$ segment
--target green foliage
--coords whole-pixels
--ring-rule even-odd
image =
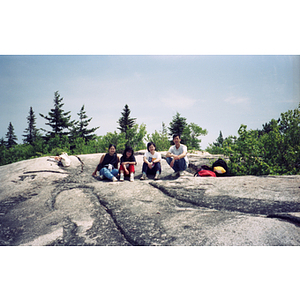
[[[8,131],[6,135],[7,140],[6,144],[7,148],[10,148],[16,145],[17,145],[17,141],[16,143],[17,138],[14,132],[14,128],[11,122],[10,122],[8,127]]]
[[[100,127],[97,127],[89,129],[87,128],[92,118],[88,118],[84,109],[84,105],[83,105],[80,111],[77,115],[79,116],[79,121],[77,121],[72,124],[72,128],[70,134],[70,138],[73,143],[77,146],[76,138],[83,138],[85,143],[93,139],[95,139],[96,135],[92,134]]]
[[[116,152],[119,153],[123,153],[124,149],[125,149],[127,140],[126,141],[125,133],[117,133],[115,130],[114,133],[109,132],[105,135],[100,137],[98,137],[97,142],[99,151],[97,152],[103,153],[108,152],[109,146],[110,144],[114,144],[116,147]]]
[[[156,146],[156,151],[165,151],[169,150],[170,146],[170,142],[168,138],[167,130],[164,121],[162,124],[162,130],[159,131],[159,133],[156,129],[155,132],[150,135],[149,133],[146,138],[147,142],[154,142]]]
[[[51,126],[52,130],[53,131],[48,131],[44,129],[41,129],[46,132],[47,132],[46,137],[47,135],[47,139],[52,138],[56,135],[59,134],[60,136],[64,135],[68,135],[69,133],[64,130],[66,130],[73,125],[74,121],[70,121],[71,115],[70,116],[70,111],[66,112],[65,113],[63,109],[62,108],[64,104],[62,103],[63,99],[64,98],[60,98],[60,95],[57,90],[55,93],[54,104],[54,108],[49,111],[48,116],[46,116],[40,113],[40,116],[44,118],[49,122],[45,123],[45,125]]]
[[[264,124],[262,130],[247,130],[247,125],[241,125],[238,131],[238,137],[229,137],[224,139],[222,146],[216,143],[209,146],[206,150],[211,153],[219,154],[223,154],[229,157],[229,167],[233,175],[266,175],[270,174],[277,175],[284,175],[300,174],[300,104],[297,109],[282,113],[278,120],[273,119],[268,123]]]
[[[174,134],[178,134],[181,136],[184,130],[187,125],[186,119],[185,117],[181,117],[179,113],[177,111],[175,116],[173,116],[172,120],[169,124],[169,126],[168,128],[170,133],[169,134],[171,137],[171,139]],[[182,138],[182,143],[184,143],[185,145],[185,140],[184,142]]]
[[[33,110],[31,106],[30,109],[29,114],[27,118],[28,124],[28,126],[25,131],[24,130],[25,135],[23,135],[24,139],[24,143],[28,143],[31,145],[33,145],[34,141],[35,141],[38,134],[38,131],[36,127],[36,118]]]
[[[136,118],[130,118],[130,114],[131,112],[127,104],[126,104],[122,112],[121,113],[122,117],[119,118],[118,122],[119,126],[118,129],[122,132],[120,133],[125,133],[125,137],[129,142],[130,138],[130,134],[131,136],[130,130],[134,127]]]
[[[188,124],[186,121],[186,118],[179,116],[181,115],[177,112],[170,123],[169,129],[170,133],[169,134],[172,138],[174,134],[179,134],[181,137],[181,143],[187,146],[188,150],[200,150],[200,145],[201,139],[198,139],[199,136],[208,134],[207,133],[207,129],[203,129],[199,126],[197,124],[193,123]],[[171,141],[171,144],[173,144],[173,141]]]
[[[183,144],[185,144],[187,146],[189,150],[200,150],[200,145],[201,141],[202,140],[197,138],[202,135],[207,135],[207,131],[206,129],[202,129],[201,127],[194,123],[191,123],[187,125],[186,126],[183,131],[181,140],[182,139],[184,141]]]
[[[127,141],[126,145],[130,145],[134,150],[135,151],[141,150],[146,148],[146,146],[144,142],[144,139],[147,133],[146,129],[146,125],[142,123],[140,126],[137,124],[135,124],[132,128],[127,131]]]

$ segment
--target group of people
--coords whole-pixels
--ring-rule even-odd
[[[132,147],[128,146],[125,149],[120,160],[116,152],[116,146],[111,143],[107,154],[102,155],[100,162],[91,176],[96,176],[98,171],[100,179],[106,178],[113,181],[118,181],[117,177],[119,174],[119,180],[124,181],[124,176],[129,176],[130,182],[134,181],[135,165],[137,164]],[[174,145],[170,147],[166,155],[166,161],[174,171],[173,176],[180,176],[184,170],[188,167],[187,147],[181,143],[180,135],[174,135],[173,138]],[[147,145],[147,152],[145,152],[143,159],[142,173],[141,180],[146,180],[148,175],[154,175],[154,180],[158,180],[160,178],[161,170],[161,154],[156,151],[156,144],[150,141]],[[120,163],[120,167],[118,168],[119,163]]]

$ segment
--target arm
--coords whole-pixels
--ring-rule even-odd
[[[98,169],[98,165],[102,163],[104,159],[105,155],[102,155],[101,159],[100,157],[100,161],[92,175],[92,176],[96,176],[96,173]]]
[[[174,156],[175,161],[177,158],[178,160],[185,157],[187,154],[187,153],[185,150],[183,153],[175,157],[177,157],[176,159]]]
[[[166,157],[170,157],[174,159],[172,160],[178,160],[182,157],[179,157],[183,154],[179,155],[176,155],[170,152],[167,152]]]
[[[151,163],[157,163],[161,161],[161,154],[160,156],[159,152],[157,156],[159,157],[155,158],[155,160]]]

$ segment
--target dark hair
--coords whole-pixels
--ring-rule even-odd
[[[126,147],[123,153],[123,156],[126,157],[126,152],[131,151],[131,153],[132,153],[130,157],[132,157],[134,153],[134,152],[131,146],[126,146]]]
[[[147,148],[148,152],[150,152],[149,149],[149,148],[152,144],[156,149],[156,146],[154,142],[150,142],[147,144]]]
[[[174,138],[178,136],[180,140],[181,137],[180,134],[174,134],[173,137],[173,141],[174,139]]]
[[[114,144],[110,144],[108,148],[109,149],[113,146],[116,150],[116,146]]]

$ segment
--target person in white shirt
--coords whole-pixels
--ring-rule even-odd
[[[173,141],[175,145],[171,146],[169,150],[166,155],[166,159],[171,168],[175,171],[173,175],[171,176],[178,176],[182,175],[184,170],[186,170],[188,166],[187,147],[179,142],[181,142],[180,136],[179,134],[175,134],[174,136],[173,134]]]
[[[161,155],[160,153],[155,151],[156,147],[155,143],[151,142],[150,141],[147,145],[147,149],[148,151],[144,154],[143,161],[144,161],[142,171],[142,177],[139,179],[143,180],[147,179],[147,175],[150,174],[155,175],[154,180],[158,180],[161,172]]]

